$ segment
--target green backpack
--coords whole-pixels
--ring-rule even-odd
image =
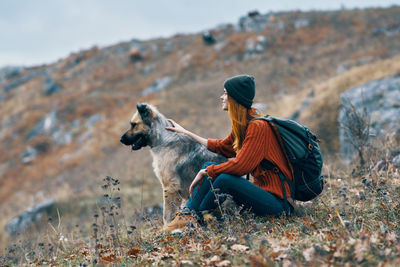
[[[261,163],[262,167],[267,170],[274,170],[278,173],[282,183],[284,199],[286,205],[287,201],[286,191],[284,185],[285,180],[289,185],[292,198],[301,201],[308,201],[313,199],[321,193],[324,185],[323,176],[321,176],[321,172],[323,164],[322,156],[317,137],[306,127],[292,120],[277,118],[267,115],[258,119],[266,121],[271,127],[276,137],[290,164],[294,178],[294,183],[290,180],[272,163],[264,159]]]

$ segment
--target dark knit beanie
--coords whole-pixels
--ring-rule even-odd
[[[224,84],[224,88],[226,89],[228,95],[234,99],[240,104],[247,108],[251,108],[255,94],[255,84],[254,77],[247,75],[238,75],[240,76],[235,76],[226,80]]]

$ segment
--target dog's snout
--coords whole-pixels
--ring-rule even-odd
[[[120,141],[122,144],[126,144],[126,138],[125,133],[122,137],[121,135]]]

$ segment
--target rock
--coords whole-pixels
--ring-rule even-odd
[[[393,23],[395,24],[386,25],[388,26],[374,28],[371,33],[372,33],[372,35],[377,37],[383,35],[390,37],[394,36],[400,33],[400,23]]]
[[[71,60],[68,66],[70,68],[72,68],[76,66],[80,63],[85,59],[85,55],[83,54],[79,54],[81,55],[77,55],[73,60]]]
[[[257,12],[258,13],[251,12],[251,15],[249,12],[248,16],[242,17],[239,20],[239,31],[262,32],[261,31],[267,26],[269,19],[269,15],[261,15]]]
[[[341,94],[340,99],[342,106],[339,111],[338,121],[343,125],[349,117],[345,108],[350,102],[353,105],[355,110],[365,110],[370,119],[370,126],[369,133],[382,138],[391,133],[400,134],[400,77],[390,77],[380,80],[371,81],[363,85],[352,88]],[[341,148],[341,157],[346,162],[353,160],[356,152],[352,146],[350,141],[347,136],[344,128],[340,126],[339,133],[339,137]]]
[[[77,119],[75,119],[71,124],[71,126],[70,124],[71,128],[79,128],[80,126],[80,121]]]
[[[224,41],[217,43],[214,47],[214,49],[218,52],[219,52],[225,47],[226,43],[226,41]]]
[[[18,78],[5,86],[4,89],[4,90],[7,94],[9,91],[22,85],[40,74],[41,73],[35,70],[34,70],[19,78]]]
[[[57,114],[56,110],[52,110],[51,112],[46,115],[43,121],[43,130],[45,133],[49,133],[55,130],[57,121]]]
[[[52,110],[52,111],[45,115],[45,117],[37,123],[34,127],[29,133],[26,139],[29,140],[37,136],[42,133],[49,134],[53,133],[56,129],[57,119],[57,112],[56,110]]]
[[[307,108],[311,100],[314,95],[314,90],[312,90],[306,97],[303,101],[299,109],[294,112],[291,116],[290,119],[293,120],[298,120],[298,119],[300,116],[302,111],[306,108]]]
[[[4,81],[17,78],[24,70],[24,67],[16,66],[5,66],[7,67],[0,68],[0,84]]]
[[[246,49],[248,53],[263,53],[265,50],[267,43],[266,39],[265,37],[260,35],[259,37],[258,35],[256,40],[255,40],[251,38],[247,39],[246,42]]]
[[[169,40],[164,46],[162,50],[164,51],[162,52],[169,53],[173,52],[175,44],[174,43],[172,40]]]
[[[55,141],[57,145],[70,144],[72,141],[74,136],[72,132],[66,131],[65,130],[63,126],[62,125],[59,129],[52,134],[52,137]]]
[[[27,147],[23,152],[21,155],[21,160],[23,164],[28,164],[32,162],[35,158],[38,152],[37,151],[37,150],[31,147]]]
[[[190,54],[186,54],[182,56],[179,60],[177,64],[179,70],[180,69],[185,69],[190,66],[191,61],[192,57],[192,55]]]
[[[142,91],[142,96],[147,96],[148,94],[155,93],[159,92],[165,89],[170,83],[172,79],[170,76],[166,76],[156,80],[148,87]]]
[[[392,159],[392,162],[395,167],[400,167],[400,154],[396,156]]]
[[[35,223],[38,223],[45,214],[50,212],[54,206],[56,202],[52,198],[45,201],[39,203],[30,208],[22,213],[18,216],[13,219],[7,224],[5,228],[7,232],[11,235],[16,235],[16,234],[28,229],[28,227]]]
[[[44,89],[43,93],[47,96],[58,93],[61,89],[61,86],[53,80],[53,78],[46,72],[43,73]]]
[[[342,64],[340,64],[337,68],[337,74],[341,74],[349,69],[348,68],[348,67]]]
[[[299,18],[301,19],[297,19],[294,24],[294,27],[297,29],[304,27],[306,27],[310,25],[310,20],[307,18]]]
[[[90,116],[86,123],[86,128],[90,128],[91,127],[101,120],[102,116],[101,114],[96,114],[91,116]]]
[[[206,31],[202,33],[203,42],[207,45],[212,45],[216,43],[216,39],[213,36],[211,32],[212,31]]]
[[[145,75],[149,74],[151,72],[155,69],[155,65],[153,64],[149,65],[148,65],[144,67],[141,71],[142,74]]]

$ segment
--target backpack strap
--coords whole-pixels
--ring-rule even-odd
[[[294,182],[287,178],[277,166],[271,162],[265,159],[263,159],[261,163],[262,168],[268,170],[274,170],[278,175],[281,181],[282,185],[282,189],[284,200],[284,208],[287,212],[289,210],[288,203],[295,209],[296,205],[293,200],[295,197],[294,186]],[[250,121],[259,120],[263,120],[267,122],[271,128],[278,143],[285,157],[289,167],[289,168],[294,178],[294,171],[286,152],[285,146],[277,128],[273,122],[271,122],[269,114],[265,116],[254,119]],[[288,198],[286,193],[286,189],[284,185],[285,182],[287,182],[289,186],[291,194],[290,201]]]
[[[281,181],[282,187],[282,191],[284,200],[283,205],[286,212],[288,212],[289,208],[288,204],[290,204],[294,209],[296,206],[293,200],[295,195],[294,188],[294,183],[283,174],[283,173],[276,165],[269,161],[265,159],[263,159],[261,163],[262,168],[265,170],[272,170],[276,173],[277,173]],[[291,196],[290,200],[287,196],[286,190],[285,185],[284,187],[285,182],[289,185]]]
[[[286,159],[286,161],[289,167],[289,169],[292,174],[293,178],[295,177],[294,174],[294,170],[292,165],[288,157],[285,146],[282,139],[278,129],[274,123],[271,120],[272,117],[269,115],[265,115],[265,116],[253,119],[251,121],[257,120],[261,120],[266,121],[271,128],[278,143]]]

